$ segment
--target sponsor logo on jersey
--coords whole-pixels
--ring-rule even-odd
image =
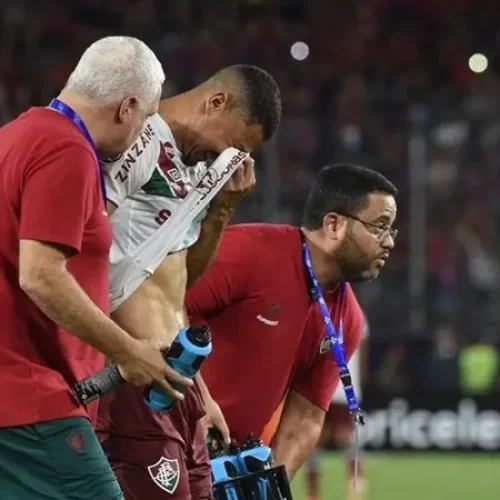
[[[114,175],[114,179],[122,183],[128,179],[130,170],[136,163],[138,159],[143,153],[146,147],[151,143],[152,139],[155,135],[155,133],[150,123],[147,123],[137,140],[127,152],[127,154],[122,158],[122,162],[118,172]]]
[[[256,319],[265,324],[268,326],[270,326],[275,327],[279,325],[279,320],[271,320],[267,318],[266,318],[260,314],[259,313],[256,317]]]
[[[274,315],[274,319],[271,319],[260,314],[255,317],[261,322],[269,326],[273,326],[274,327],[279,325],[279,319],[276,319],[276,315],[280,312],[280,304],[276,303],[272,303],[267,309],[267,316],[271,316],[272,318]]]
[[[170,142],[165,142],[161,144],[157,167],[154,171],[150,179],[142,188],[147,193],[168,198],[175,198],[184,199],[192,188],[192,184],[187,173],[182,170],[174,161],[177,154],[175,149]]]

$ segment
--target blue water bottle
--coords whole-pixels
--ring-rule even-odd
[[[243,475],[247,475],[272,468],[274,465],[271,448],[265,444],[260,440],[250,436],[250,437],[245,446],[240,451],[238,455],[238,462],[240,471]],[[262,500],[268,500],[270,492],[268,483],[265,478],[258,479],[259,498]]]
[[[203,362],[211,352],[212,348],[210,331],[204,326],[190,326],[179,331],[171,346],[165,353],[165,359],[166,363],[186,378],[193,379],[199,370]],[[145,400],[146,405],[151,409],[157,411],[167,411],[178,401],[165,392],[162,387],[157,384],[154,384],[146,391]],[[185,387],[178,384],[174,384],[175,389],[184,393]]]

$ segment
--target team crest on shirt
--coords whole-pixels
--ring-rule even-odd
[[[160,151],[158,161],[158,167],[167,183],[172,194],[173,191],[174,197],[181,198],[181,199],[185,198],[192,187],[189,177],[186,173],[181,171],[175,161],[176,154],[173,145],[169,142],[163,142],[160,147]],[[171,198],[171,194],[166,196]]]
[[[271,313],[275,313],[273,314],[279,313],[280,309],[281,308],[279,303],[273,303],[269,306],[268,311]]]
[[[85,445],[85,441],[84,437],[83,432],[79,431],[78,431],[71,433],[67,438],[67,442],[71,447],[74,451],[81,452],[84,450]]]
[[[175,158],[176,154],[176,150],[172,144],[172,143],[168,141],[164,141],[162,144],[165,151],[168,157],[172,160]]]
[[[168,493],[173,494],[176,490],[179,484],[180,478],[180,471],[178,459],[168,459],[162,456],[156,463],[148,467],[148,471],[152,479],[157,486]]]

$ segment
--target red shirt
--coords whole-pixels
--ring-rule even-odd
[[[301,237],[298,228],[284,225],[267,224],[231,225],[225,232],[215,261],[206,273],[188,293],[187,305],[191,323],[208,323],[213,335],[213,351],[202,367],[202,374],[215,400],[220,404],[233,436],[239,440],[244,440],[249,432],[259,435],[290,389],[298,392],[316,406],[327,410],[339,380],[338,371],[330,350],[325,348],[325,329],[318,303],[311,300],[308,285],[308,278],[302,257]],[[363,319],[359,305],[350,286],[347,286],[343,321],[345,346],[349,359],[359,343],[362,335]],[[325,292],[325,299],[337,326],[339,319],[336,309],[338,298],[336,292]]]
[[[16,426],[71,416],[86,416],[87,412],[71,396],[70,387],[77,379],[81,379],[102,368],[104,364],[104,356],[87,344],[60,328],[39,310],[19,286],[19,240],[27,239],[57,243],[74,249],[75,255],[68,260],[68,269],[91,299],[108,314],[108,259],[112,236],[100,189],[95,153],[78,128],[66,117],[50,109],[34,108],[0,129],[0,420],[0,427]]]

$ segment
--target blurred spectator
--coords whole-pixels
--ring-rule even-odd
[[[384,391],[393,394],[400,394],[407,388],[408,382],[408,377],[406,372],[407,354],[405,347],[401,344],[400,344],[390,346],[379,368],[374,375],[375,377],[375,383]]]
[[[491,331],[487,331],[478,341],[472,342],[461,350],[459,359],[460,373],[460,385],[463,392],[470,395],[478,395],[487,394],[498,389],[499,371],[499,354],[493,342]]]
[[[435,390],[457,390],[459,387],[459,379],[458,375],[459,369],[459,345],[457,335],[453,328],[448,325],[441,325],[437,330],[434,336],[433,343],[433,348],[431,352],[429,364],[426,371],[428,386]]]

